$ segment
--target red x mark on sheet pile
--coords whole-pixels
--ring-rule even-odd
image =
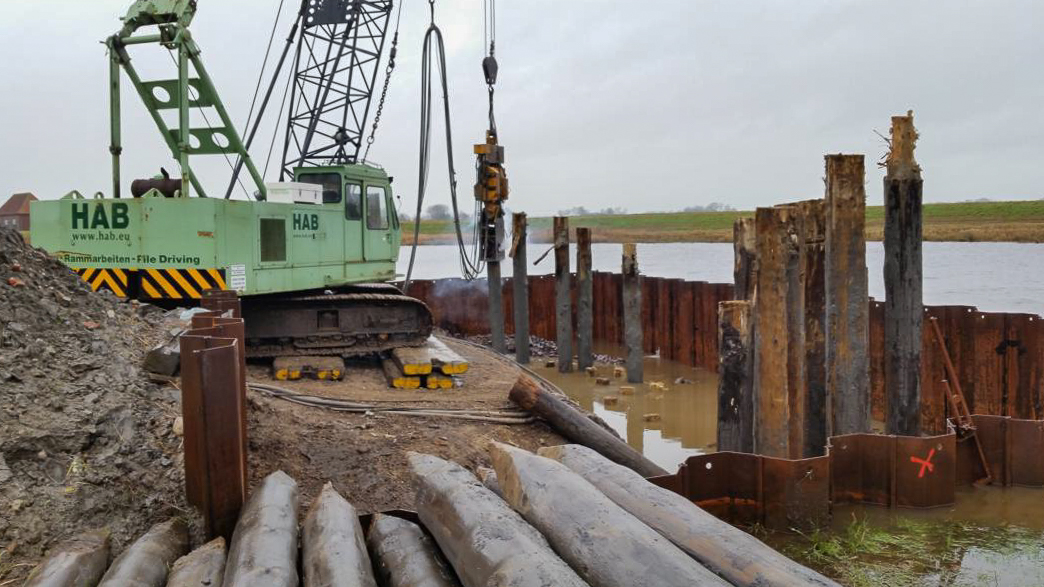
[[[923,478],[926,472],[934,472],[934,465],[931,460],[935,452],[934,448],[929,451],[926,459],[921,459],[914,456],[909,457],[912,463],[921,464],[918,478]]]

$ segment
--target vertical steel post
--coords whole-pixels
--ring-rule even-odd
[[[527,269],[527,218],[525,213],[513,213],[513,244],[512,249],[513,263],[513,300],[516,361],[521,364],[529,364],[530,358],[529,291]]]
[[[753,347],[753,329],[752,302],[747,300],[719,302],[718,308],[720,372],[718,394],[717,450],[750,453],[754,453]]]
[[[624,340],[627,354],[626,359],[627,378],[629,383],[640,383],[644,380],[643,365],[644,351],[641,312],[642,304],[640,276],[637,259],[637,248],[634,243],[623,244],[622,267],[622,284]]]
[[[505,324],[503,308],[503,290],[500,261],[487,261],[488,311],[488,316],[493,349],[498,353],[506,353],[505,336]]]
[[[556,271],[556,331],[558,354],[557,368],[559,372],[572,372],[572,349],[572,303],[569,252],[569,232],[568,217],[555,217],[553,222]]]
[[[826,250],[825,273],[826,299],[826,381],[832,409],[831,435],[870,432],[869,360],[868,356],[869,334],[869,303],[866,258],[865,221],[864,155],[826,155]]]
[[[121,102],[119,52],[111,45],[114,41],[110,39],[110,68],[109,72],[110,76],[110,151],[112,158],[112,176],[113,198],[120,198],[121,173],[120,168],[120,157],[122,152],[121,137]]]
[[[189,108],[189,90],[188,72],[189,62],[186,44],[183,39],[178,45],[178,72],[179,76],[178,93],[179,127],[179,162],[182,174],[181,197],[189,197],[191,193],[190,189],[192,174],[189,161],[189,151],[191,147],[191,136]]]
[[[923,182],[920,168],[913,157],[917,136],[911,111],[907,116],[892,116],[891,147],[886,160],[887,172],[884,182],[885,213],[884,260],[885,302],[884,314],[886,415],[886,433],[896,435],[918,436],[921,432],[921,359],[923,317],[922,278],[922,198]]]
[[[593,288],[592,279],[591,232],[590,228],[577,228],[576,232],[577,242],[577,278],[578,282],[577,311],[577,358],[578,368],[582,370],[592,366],[594,362],[592,346],[593,330]]]

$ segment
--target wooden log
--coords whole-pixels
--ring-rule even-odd
[[[382,359],[382,368],[387,384],[394,389],[418,389],[421,385],[422,376],[407,376],[403,374],[397,362],[390,358]]]
[[[311,506],[302,526],[302,564],[304,579],[304,587],[327,587],[339,585],[349,585],[357,587],[377,587],[365,540],[356,510],[327,482]]]
[[[755,323],[757,329],[754,354],[755,424],[755,453],[780,458],[800,458],[803,448],[804,416],[804,291],[800,281],[803,251],[800,245],[801,213],[794,207],[758,208],[756,214],[757,255],[759,266],[756,288]]]
[[[626,359],[627,379],[629,383],[641,383],[644,378],[643,362],[644,358],[644,350],[641,313],[642,304],[641,287],[641,278],[638,267],[636,245],[631,243],[623,245],[622,266],[622,281],[624,340],[627,354]]]
[[[490,449],[490,456],[507,502],[546,537],[555,550],[593,587],[611,587],[627,585],[686,586],[695,585],[728,585],[657,532],[614,503],[596,488],[561,463],[505,444],[493,442]]]
[[[297,514],[297,503],[298,491],[296,482],[282,471],[276,471],[266,477],[254,491],[243,510],[235,529],[226,566],[223,587],[296,587],[299,583],[297,568],[298,533]]]
[[[374,566],[379,583],[384,587],[459,587],[460,583],[447,562],[430,536],[417,524],[391,515],[375,514],[366,538],[374,561]]]
[[[721,302],[719,306],[720,368],[718,406],[717,451],[754,453],[753,342],[753,303],[747,300]]]
[[[155,525],[119,555],[102,578],[97,587],[163,587],[166,583],[170,566],[188,550],[188,534],[186,526],[179,520],[175,519]]]
[[[418,347],[401,347],[393,349],[391,353],[391,358],[397,365],[402,373],[407,376],[414,376],[425,375],[431,373],[433,369],[431,353],[427,345]]]
[[[468,471],[459,465],[436,457],[410,452],[407,456],[417,489],[415,506],[422,523],[430,532],[465,587],[493,587],[497,586],[530,587],[583,587],[587,585],[551,548],[543,536],[528,524],[499,497],[487,489]]]
[[[502,354],[506,352],[506,347],[504,326],[503,291],[500,261],[487,261],[486,266],[487,271],[488,309],[488,319],[491,336],[492,346],[495,351]]]
[[[508,396],[514,403],[547,421],[555,431],[572,441],[591,448],[615,462],[631,469],[646,477],[666,475],[666,471],[589,419],[574,407],[539,386],[533,379],[524,374],[517,379]]]
[[[885,300],[884,317],[885,357],[885,388],[888,395],[885,432],[896,435],[917,436],[921,435],[921,363],[923,304],[922,238],[923,230],[921,169],[914,159],[917,135],[911,111],[907,116],[892,116],[890,149],[886,161],[887,172],[884,182],[885,216],[884,241],[885,258],[884,264]]]
[[[751,216],[735,220],[733,230],[734,264],[734,299],[739,300],[749,300],[753,298],[757,276],[757,268],[755,219]]]
[[[191,587],[212,586],[216,587],[222,584],[226,559],[226,543],[223,537],[218,537],[203,546],[180,558],[174,563],[167,582],[166,587]]]
[[[577,246],[577,269],[576,273],[577,283],[577,367],[582,370],[593,365],[594,361],[592,348],[593,328],[593,294],[592,271],[591,242],[591,230],[587,228],[576,228]]]
[[[553,222],[554,230],[555,272],[556,279],[555,286],[555,308],[556,338],[558,353],[557,371],[564,373],[572,371],[573,360],[572,341],[573,337],[572,322],[572,292],[569,255],[569,236],[568,217],[555,217]]]
[[[106,529],[85,532],[60,543],[48,551],[46,558],[32,571],[23,587],[94,587],[108,568],[110,545],[110,532]]]
[[[820,199],[798,202],[803,218],[802,226],[804,294],[805,390],[805,427],[803,456],[808,457],[825,455],[828,434],[828,425],[825,356],[825,275],[824,271],[825,253],[825,201]]]
[[[516,355],[516,361],[520,364],[528,364],[531,358],[530,343],[529,286],[527,258],[527,218],[525,213],[513,213],[513,243],[510,254],[513,259],[513,302],[514,332]]]
[[[452,389],[454,386],[454,377],[436,373],[432,373],[423,377],[423,384],[425,388],[432,390],[441,390]]]
[[[832,416],[831,435],[870,432],[869,401],[868,314],[869,310],[868,281],[866,264],[864,162],[863,155],[827,155],[826,160],[826,250],[825,273],[827,329],[825,335],[827,388],[831,394]]]
[[[794,585],[837,586],[835,582],[789,559],[755,538],[708,513],[684,497],[650,483],[632,471],[611,462],[583,446],[568,445],[540,448],[539,454],[561,463],[590,483],[616,504],[671,541],[710,570],[736,586],[787,587]]]

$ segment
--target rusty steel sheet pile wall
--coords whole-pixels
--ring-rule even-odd
[[[1028,420],[1044,420],[1044,319],[1036,315],[981,312],[970,306],[926,306],[923,330],[921,377],[922,430],[926,434],[939,434],[945,431],[947,419],[953,417],[946,397],[947,387],[943,355],[930,330],[930,318],[936,318],[946,343],[946,350],[954,365],[970,411],[974,414],[1005,416]],[[884,379],[884,304],[871,300],[870,313],[870,353],[871,403],[874,420],[882,420],[886,412],[887,402]]]
[[[644,276],[641,280],[643,347],[648,354],[659,352],[661,357],[710,370],[718,369],[717,310],[719,302],[733,300],[733,285]],[[414,280],[406,293],[425,302],[432,311],[435,324],[453,334],[466,336],[489,334],[487,285],[484,280],[467,282],[459,278],[433,280]],[[593,271],[592,275],[593,309],[592,335],[596,342],[624,345],[622,274]],[[554,275],[528,276],[529,334],[548,340],[556,339],[555,280]],[[503,282],[503,302],[506,332],[513,336],[513,279],[509,278]],[[572,290],[574,327],[577,320],[577,281],[574,277]]]

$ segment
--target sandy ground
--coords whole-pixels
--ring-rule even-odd
[[[485,449],[493,439],[531,450],[565,442],[544,424],[508,425],[437,418],[374,414],[351,414],[298,405],[251,390],[248,394],[250,409],[249,438],[251,484],[255,484],[270,472],[281,469],[299,482],[303,505],[309,503],[328,480],[362,513],[412,508],[414,496],[405,454],[411,451],[428,453],[455,461],[471,470],[490,464]],[[470,361],[471,368],[463,377],[464,387],[443,391],[389,389],[376,362],[357,361],[349,364],[345,379],[337,382],[304,380],[293,382],[274,382],[266,364],[253,364],[248,367],[248,381],[278,385],[295,392],[360,402],[419,407],[451,407],[493,410],[513,408],[507,394],[519,373],[518,368],[488,352],[445,338],[447,344]]]

